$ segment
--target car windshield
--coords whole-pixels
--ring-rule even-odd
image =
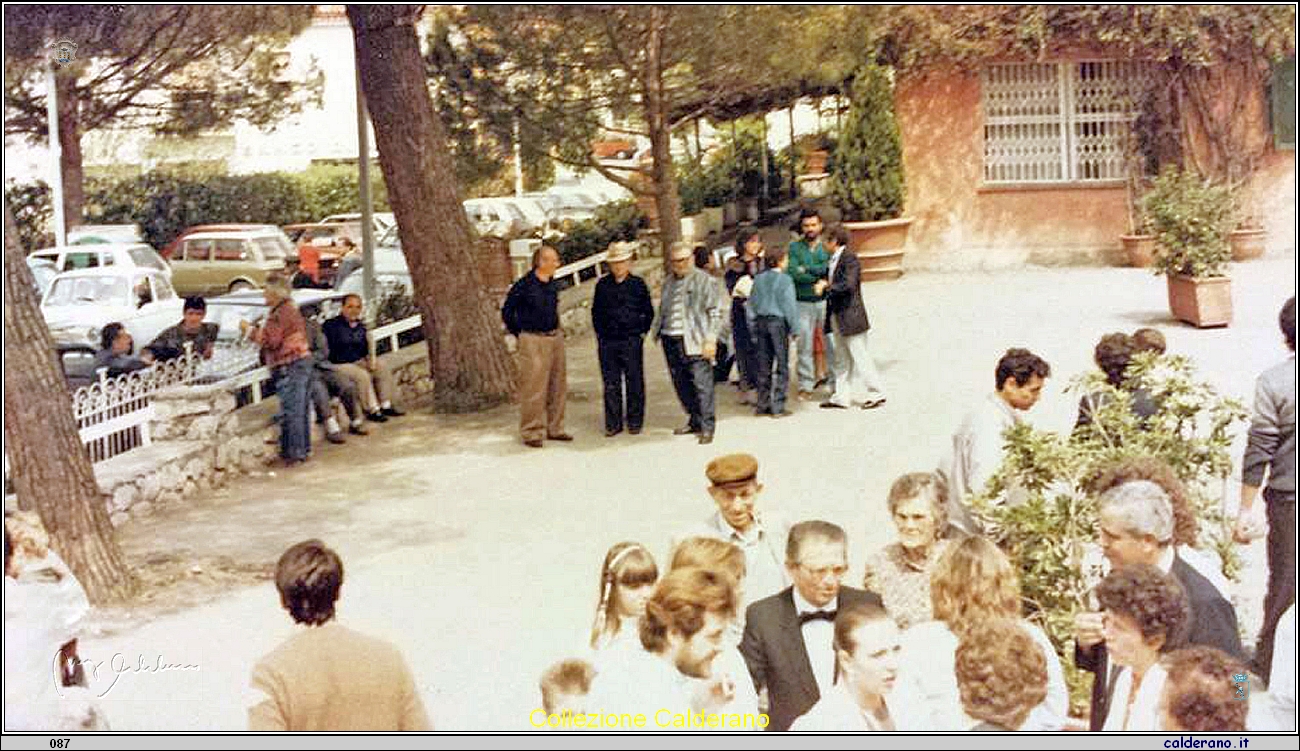
[[[134,265],[139,267],[154,268],[159,270],[166,271],[168,267],[166,264],[152,249],[143,247],[129,248],[128,253]]]
[[[50,306],[77,304],[100,305],[104,304],[119,305],[124,303],[128,296],[128,283],[125,278],[105,276],[82,276],[80,277],[67,277],[56,279],[52,285],[44,304]]]
[[[284,243],[280,238],[273,236],[259,237],[254,240],[261,250],[263,257],[269,261],[282,261],[287,257],[289,249],[285,248]]]

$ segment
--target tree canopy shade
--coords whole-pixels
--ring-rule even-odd
[[[77,44],[75,58],[56,69],[66,210],[70,226],[81,221],[82,189],[80,138],[83,133],[105,127],[146,127],[160,134],[191,135],[241,119],[263,128],[294,112],[319,95],[321,79],[309,71],[304,82],[288,81],[283,45],[310,22],[314,6],[187,5],[5,5],[5,133],[40,141],[47,137],[46,95],[43,74],[46,44],[64,38]]]
[[[434,88],[455,105],[454,114],[465,122],[498,133],[507,133],[517,118],[524,157],[547,155],[572,165],[597,170],[607,178],[639,194],[656,196],[662,242],[676,240],[678,208],[669,145],[672,129],[701,116],[740,111],[768,101],[773,90],[783,99],[823,83],[821,76],[804,73],[820,56],[816,46],[793,44],[804,32],[804,20],[821,9],[783,6],[658,5],[582,6],[474,5],[440,9],[427,63]],[[599,162],[592,153],[592,143],[603,138],[625,139],[639,136],[651,142],[652,164],[615,166]]]

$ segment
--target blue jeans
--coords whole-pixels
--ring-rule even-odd
[[[817,380],[813,348],[814,330],[823,330],[826,317],[826,301],[814,302],[801,302],[797,303],[800,326],[797,335],[798,358],[797,363],[798,390],[810,392],[814,389]],[[828,364],[827,384],[833,394],[835,383],[834,369],[828,365],[834,362],[834,352],[830,337],[823,334],[826,360]]]
[[[674,387],[682,407],[688,414],[690,427],[703,434],[714,435],[716,423],[713,370],[713,364],[701,357],[690,356],[686,353],[682,337],[662,336],[661,342]]]
[[[273,373],[273,382],[280,401],[280,453],[284,460],[306,460],[310,447],[310,427],[309,396],[314,365],[311,358],[302,358],[292,363],[274,368]]]
[[[757,393],[756,414],[778,414],[784,412],[789,382],[788,364],[789,346],[789,330],[785,319],[777,316],[762,316],[755,319],[754,327],[750,332],[756,351],[756,371],[754,376]]]

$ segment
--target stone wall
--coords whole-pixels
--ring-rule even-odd
[[[154,395],[155,420],[151,423],[152,443],[94,465],[97,482],[115,527],[133,516],[147,516],[160,507],[175,504],[224,485],[232,477],[259,471],[278,456],[278,430],[274,421],[280,405],[275,397],[238,409],[234,395],[217,385],[174,386]],[[425,344],[420,343],[379,358],[393,369],[398,404],[414,406],[428,400],[433,390]],[[324,440],[317,433],[313,440]]]

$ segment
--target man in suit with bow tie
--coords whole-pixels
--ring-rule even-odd
[[[824,521],[804,521],[791,528],[786,550],[786,566],[794,582],[793,586],[753,604],[747,610],[745,630],[740,648],[758,691],[766,693],[768,700],[769,730],[786,731],[795,720],[812,708],[833,682],[835,654],[832,644],[835,618],[839,608],[866,602],[882,605],[879,595],[839,584],[847,569],[847,544],[844,529]]]

